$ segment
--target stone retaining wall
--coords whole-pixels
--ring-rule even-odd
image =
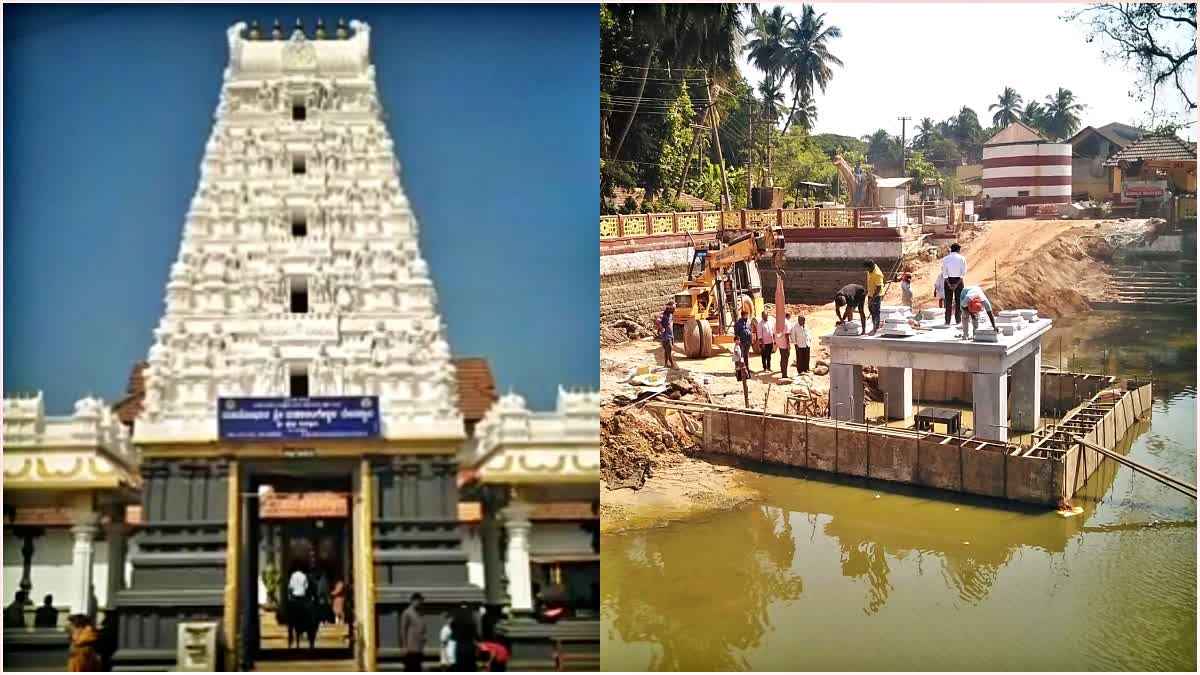
[[[788,303],[822,305],[833,301],[834,294],[847,284],[856,283],[865,287],[866,272],[862,265],[862,258],[846,259],[822,259],[788,258],[785,264],[785,291]],[[773,261],[765,260],[759,264],[764,296],[769,302],[774,300],[776,276]],[[893,268],[898,258],[873,258],[886,276]]]
[[[687,265],[676,265],[602,275],[600,281],[600,320],[602,324],[627,316],[639,323],[650,323],[645,320],[660,313],[667,300],[679,291],[687,273]]]

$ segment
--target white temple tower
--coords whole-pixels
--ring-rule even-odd
[[[373,67],[369,61],[370,28],[352,21],[347,39],[308,39],[297,29],[288,40],[246,39],[246,25],[236,24],[228,32],[230,54],[212,134],[206,146],[199,185],[188,213],[177,260],[170,269],[165,310],[148,355],[146,408],[136,424],[135,443],[217,440],[217,397],[379,396],[382,438],[462,437],[449,349],[436,307],[436,295],[418,245],[418,227],[400,183],[398,163],[382,116]]]
[[[144,406],[134,425],[133,442],[141,450],[144,485],[139,528],[130,555],[131,583],[114,595],[120,645],[114,658],[117,669],[246,669],[263,657],[278,626],[266,606],[283,595],[278,576],[320,568],[329,579],[346,582],[355,619],[323,631],[358,669],[374,669],[399,658],[399,618],[414,592],[424,594],[429,636],[437,636],[444,610],[484,601],[483,588],[469,581],[459,522],[458,457],[465,439],[452,362],[427,265],[419,253],[417,224],[401,187],[398,166],[380,108],[367,24],[354,22],[328,30],[264,33],[240,23],[227,30],[230,55],[197,191],[186,216],[178,258],[170,269],[164,314],[147,357]],[[178,635],[202,642],[217,631],[223,646],[219,663],[177,663]],[[264,506],[271,499],[299,506],[299,514],[280,515]],[[207,625],[207,634],[182,624]]]

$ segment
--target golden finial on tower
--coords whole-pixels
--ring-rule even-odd
[[[276,18],[274,21],[272,30],[271,37],[276,40],[280,40],[284,39],[284,35],[280,19]]]
[[[252,20],[250,26],[248,33],[248,39],[253,40],[258,40],[262,38],[262,34],[259,22],[258,20]]]
[[[339,39],[347,39],[349,36],[348,26],[345,18],[339,18],[336,31],[336,37]]]
[[[319,17],[316,22],[315,37],[317,39],[327,39],[327,33],[325,29],[323,18]]]
[[[301,18],[297,17],[295,21],[295,26],[294,31],[298,31],[302,34],[304,34],[304,30]]]

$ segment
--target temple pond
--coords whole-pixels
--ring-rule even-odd
[[[1194,670],[1196,666],[1196,505],[1183,496],[1108,461],[1075,501],[1086,510],[1074,517],[953,494],[831,478],[819,474],[739,472],[742,482],[762,497],[743,507],[651,529],[602,537],[602,657],[605,670],[755,669],[764,670]],[[1124,439],[1130,457],[1194,484],[1196,473],[1195,313],[1190,309],[1181,315],[1094,312],[1059,320],[1044,342],[1044,365],[1065,365],[1083,371],[1154,377],[1154,416]]]

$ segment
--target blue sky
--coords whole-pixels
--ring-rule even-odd
[[[598,14],[594,6],[387,6],[383,5],[103,6],[4,6],[3,381],[5,392],[45,390],[50,413],[70,413],[73,401],[90,392],[112,401],[123,395],[132,362],[145,357],[160,316],[169,265],[174,261],[227,60],[225,29],[238,20],[282,21],[358,18],[372,25],[372,60],[402,169],[402,181],[421,227],[421,248],[431,268],[454,355],[489,357],[501,390],[514,389],[537,408],[552,408],[558,385],[597,388],[598,383],[598,257],[596,245]]]

